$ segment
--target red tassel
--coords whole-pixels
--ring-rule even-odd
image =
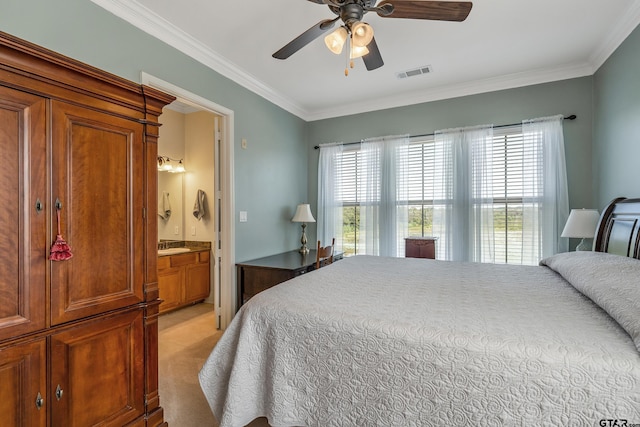
[[[62,236],[60,230],[60,211],[58,207],[57,214],[57,221],[58,233],[55,241],[52,245],[49,259],[53,261],[62,261],[67,260],[73,257],[73,255],[69,246]]]
[[[50,260],[55,261],[62,261],[70,259],[73,255],[69,246],[66,242],[62,237],[62,236],[58,234],[56,240],[53,244],[50,251]]]

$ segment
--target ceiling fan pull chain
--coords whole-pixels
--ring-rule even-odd
[[[351,33],[350,36],[349,40],[350,42],[348,48],[348,56],[347,56],[349,60],[349,66],[352,70],[354,68],[354,64],[353,57],[352,52],[353,54],[353,33]]]
[[[349,68],[353,69],[354,67],[354,62],[352,56],[353,43],[351,30],[349,27],[349,34],[346,41],[346,55],[345,76],[349,76]]]
[[[349,70],[350,50],[351,38],[350,29],[349,32],[346,42],[347,45],[345,50],[346,52],[346,59],[345,68],[344,72],[346,78],[349,74]]]

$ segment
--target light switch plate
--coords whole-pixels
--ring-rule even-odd
[[[240,211],[239,214],[239,221],[242,222],[247,222],[248,220],[247,211]]]

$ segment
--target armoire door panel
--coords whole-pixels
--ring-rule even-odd
[[[137,303],[143,300],[144,263],[143,199],[144,155],[142,124],[58,102],[53,102],[53,124],[52,185],[52,202],[60,200],[61,233],[71,248],[74,257],[65,261],[51,263],[51,323],[57,324]],[[51,220],[56,222],[55,211]]]
[[[144,413],[144,362],[145,352],[143,334],[143,309],[98,320],[52,335],[51,340],[51,380],[49,393],[51,401],[52,425],[63,425],[67,427],[100,425],[107,426],[122,426],[134,420]]]
[[[46,241],[46,215],[43,210],[46,199],[46,99],[4,87],[0,87],[0,158],[2,162],[0,169],[0,188],[2,192],[2,207],[0,211],[0,229],[2,233],[0,240],[0,322],[0,340],[13,336],[45,328],[45,275],[46,263],[42,255],[45,251]],[[36,206],[38,199],[41,203],[39,211]]]
[[[28,427],[46,427],[47,414],[46,373],[46,340],[43,339],[15,346],[0,349],[0,410],[0,425]]]

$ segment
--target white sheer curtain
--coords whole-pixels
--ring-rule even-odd
[[[435,132],[436,164],[432,178],[434,182],[442,182],[442,188],[440,192],[446,198],[434,204],[433,225],[434,236],[439,237],[438,252],[440,258],[448,260],[494,262],[493,217],[493,198],[491,190],[492,171],[493,125],[483,125],[474,127],[450,129]]]
[[[438,238],[436,258],[445,260],[534,264],[544,257],[567,250],[568,242],[559,237],[569,212],[562,121],[562,115],[546,118],[524,121],[521,128],[495,133],[492,125],[442,130],[435,133],[433,145],[429,144],[429,167],[423,167],[423,199],[432,203],[432,234]],[[408,135],[368,139],[362,143],[359,151],[352,151],[343,165],[342,145],[322,146],[320,153],[318,184],[318,238],[327,242],[334,236],[342,249],[342,197],[348,189],[350,206],[356,205],[359,224],[350,245],[357,246],[357,254],[400,256],[404,255],[404,238],[408,235],[409,139]],[[338,182],[346,174],[349,182]]]
[[[360,153],[360,175],[358,185],[360,193],[360,215],[358,253],[363,254],[387,256],[396,256],[403,255],[403,243],[408,231],[408,155],[409,135],[367,139],[362,143]]]
[[[342,204],[337,193],[341,185],[340,179],[342,175],[341,168],[341,155],[343,151],[343,144],[334,144],[336,145],[320,146],[318,173],[318,195],[317,224],[317,238],[321,241],[324,246],[330,244],[332,239],[336,238],[336,250],[342,250],[342,233],[343,215]]]
[[[524,209],[523,216],[524,230],[539,230],[538,234],[532,232],[527,236],[522,236],[530,240],[531,244],[522,247],[531,247],[536,252],[528,255],[534,259],[541,259],[559,252],[568,252],[568,239],[559,238],[569,214],[568,191],[563,131],[563,115],[554,116],[522,121],[524,143],[528,150],[535,150],[536,165],[528,182],[532,188],[526,195],[523,205],[537,208]],[[537,192],[534,187],[538,188]]]

